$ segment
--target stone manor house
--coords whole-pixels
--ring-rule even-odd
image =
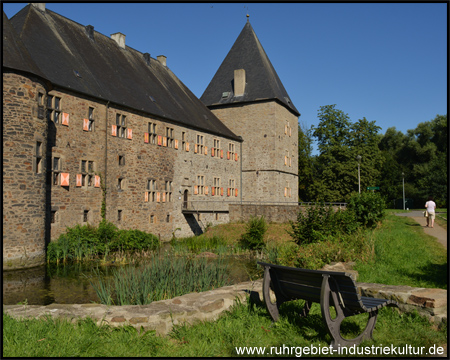
[[[3,12],[3,269],[28,267],[44,263],[46,243],[57,238],[66,228],[81,224],[98,225],[103,218],[124,229],[139,229],[167,239],[199,233],[207,223],[217,224],[235,220],[245,206],[268,203],[291,204],[298,202],[298,171],[297,150],[299,113],[291,101],[248,20],[200,100],[169,69],[170,60],[163,56],[152,57],[147,51],[143,53],[126,45],[126,36],[119,32],[109,37],[95,31],[92,25],[81,25],[46,8],[45,3],[31,3],[9,19]]]

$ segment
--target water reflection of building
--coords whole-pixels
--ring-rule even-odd
[[[46,273],[45,265],[33,268],[4,272],[3,275],[3,304],[16,304],[20,302],[22,303],[26,302],[31,305],[44,305],[44,303],[53,303],[54,299],[50,295],[48,288],[48,282],[45,281]]]

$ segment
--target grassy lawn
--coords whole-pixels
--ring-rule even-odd
[[[331,340],[322,321],[319,304],[314,304],[307,318],[299,317],[303,302],[295,301],[281,305],[279,322],[272,324],[271,318],[263,304],[236,304],[231,311],[223,314],[217,321],[177,326],[166,336],[157,336],[154,331],[140,332],[130,326],[115,328],[106,325],[99,327],[90,319],[78,321],[75,325],[64,319],[34,319],[18,321],[3,313],[3,356],[10,357],[224,357],[238,356],[235,347],[265,347],[266,351],[272,347],[291,347],[328,346]],[[389,214],[381,226],[370,234],[370,239],[374,243],[372,256],[368,262],[357,261],[358,281],[410,286],[447,289],[447,255],[432,237],[425,235],[421,226],[411,219]],[[438,329],[416,313],[401,314],[395,309],[383,308],[379,314],[374,333],[374,340],[362,342],[361,346],[401,346],[409,345],[416,347],[447,346],[447,325]],[[208,236],[220,234],[230,242],[236,241],[245,230],[245,224],[228,224],[209,229]],[[351,338],[360,333],[366,324],[367,314],[347,318],[341,329],[346,338]],[[285,231],[289,225],[269,224],[267,239],[282,242],[291,240]]]
[[[358,281],[395,285],[407,285],[415,287],[438,288],[447,289],[447,254],[432,236],[426,235],[420,225],[411,218],[389,215],[380,228],[374,232],[375,243],[374,248],[374,256],[370,262],[357,262],[356,269],[359,273]]]
[[[447,214],[447,209],[437,209],[436,216],[436,223],[442,227],[447,230],[447,219],[448,221]]]
[[[314,304],[308,317],[300,319],[301,301],[282,304],[280,312],[281,319],[274,325],[264,306],[260,304],[237,304],[231,311],[224,314],[215,322],[204,322],[191,326],[176,326],[168,336],[160,337],[151,331],[139,333],[132,327],[112,328],[106,325],[99,327],[90,319],[80,321],[75,325],[66,320],[34,320],[17,321],[3,314],[3,356],[14,357],[217,357],[237,356],[235,347],[265,347],[268,352],[270,347],[280,347],[284,345],[290,347],[329,346],[330,338],[322,321],[319,304]],[[415,314],[400,314],[395,310],[384,308],[380,312],[374,334],[374,340],[362,342],[361,346],[403,346],[407,344],[416,347],[444,346],[447,340],[446,326],[439,329],[433,328],[427,320]],[[343,334],[349,338],[356,336],[364,327],[367,320],[367,315],[359,315],[347,319],[342,326]]]

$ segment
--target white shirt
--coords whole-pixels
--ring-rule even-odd
[[[425,208],[426,207],[428,212],[430,213],[434,213],[435,211],[436,206],[435,202],[430,200],[431,201],[429,201],[425,204]]]

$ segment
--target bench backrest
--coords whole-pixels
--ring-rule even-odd
[[[326,274],[330,276],[329,281],[330,289],[335,292],[339,293],[345,306],[355,311],[362,310],[363,306],[359,292],[355,282],[351,277],[349,273],[318,270],[303,269],[271,264],[268,263],[258,262],[258,264],[264,267],[269,267],[273,286],[279,286],[279,290],[286,299],[303,299],[312,302],[320,303],[321,290],[323,279],[323,275]]]

